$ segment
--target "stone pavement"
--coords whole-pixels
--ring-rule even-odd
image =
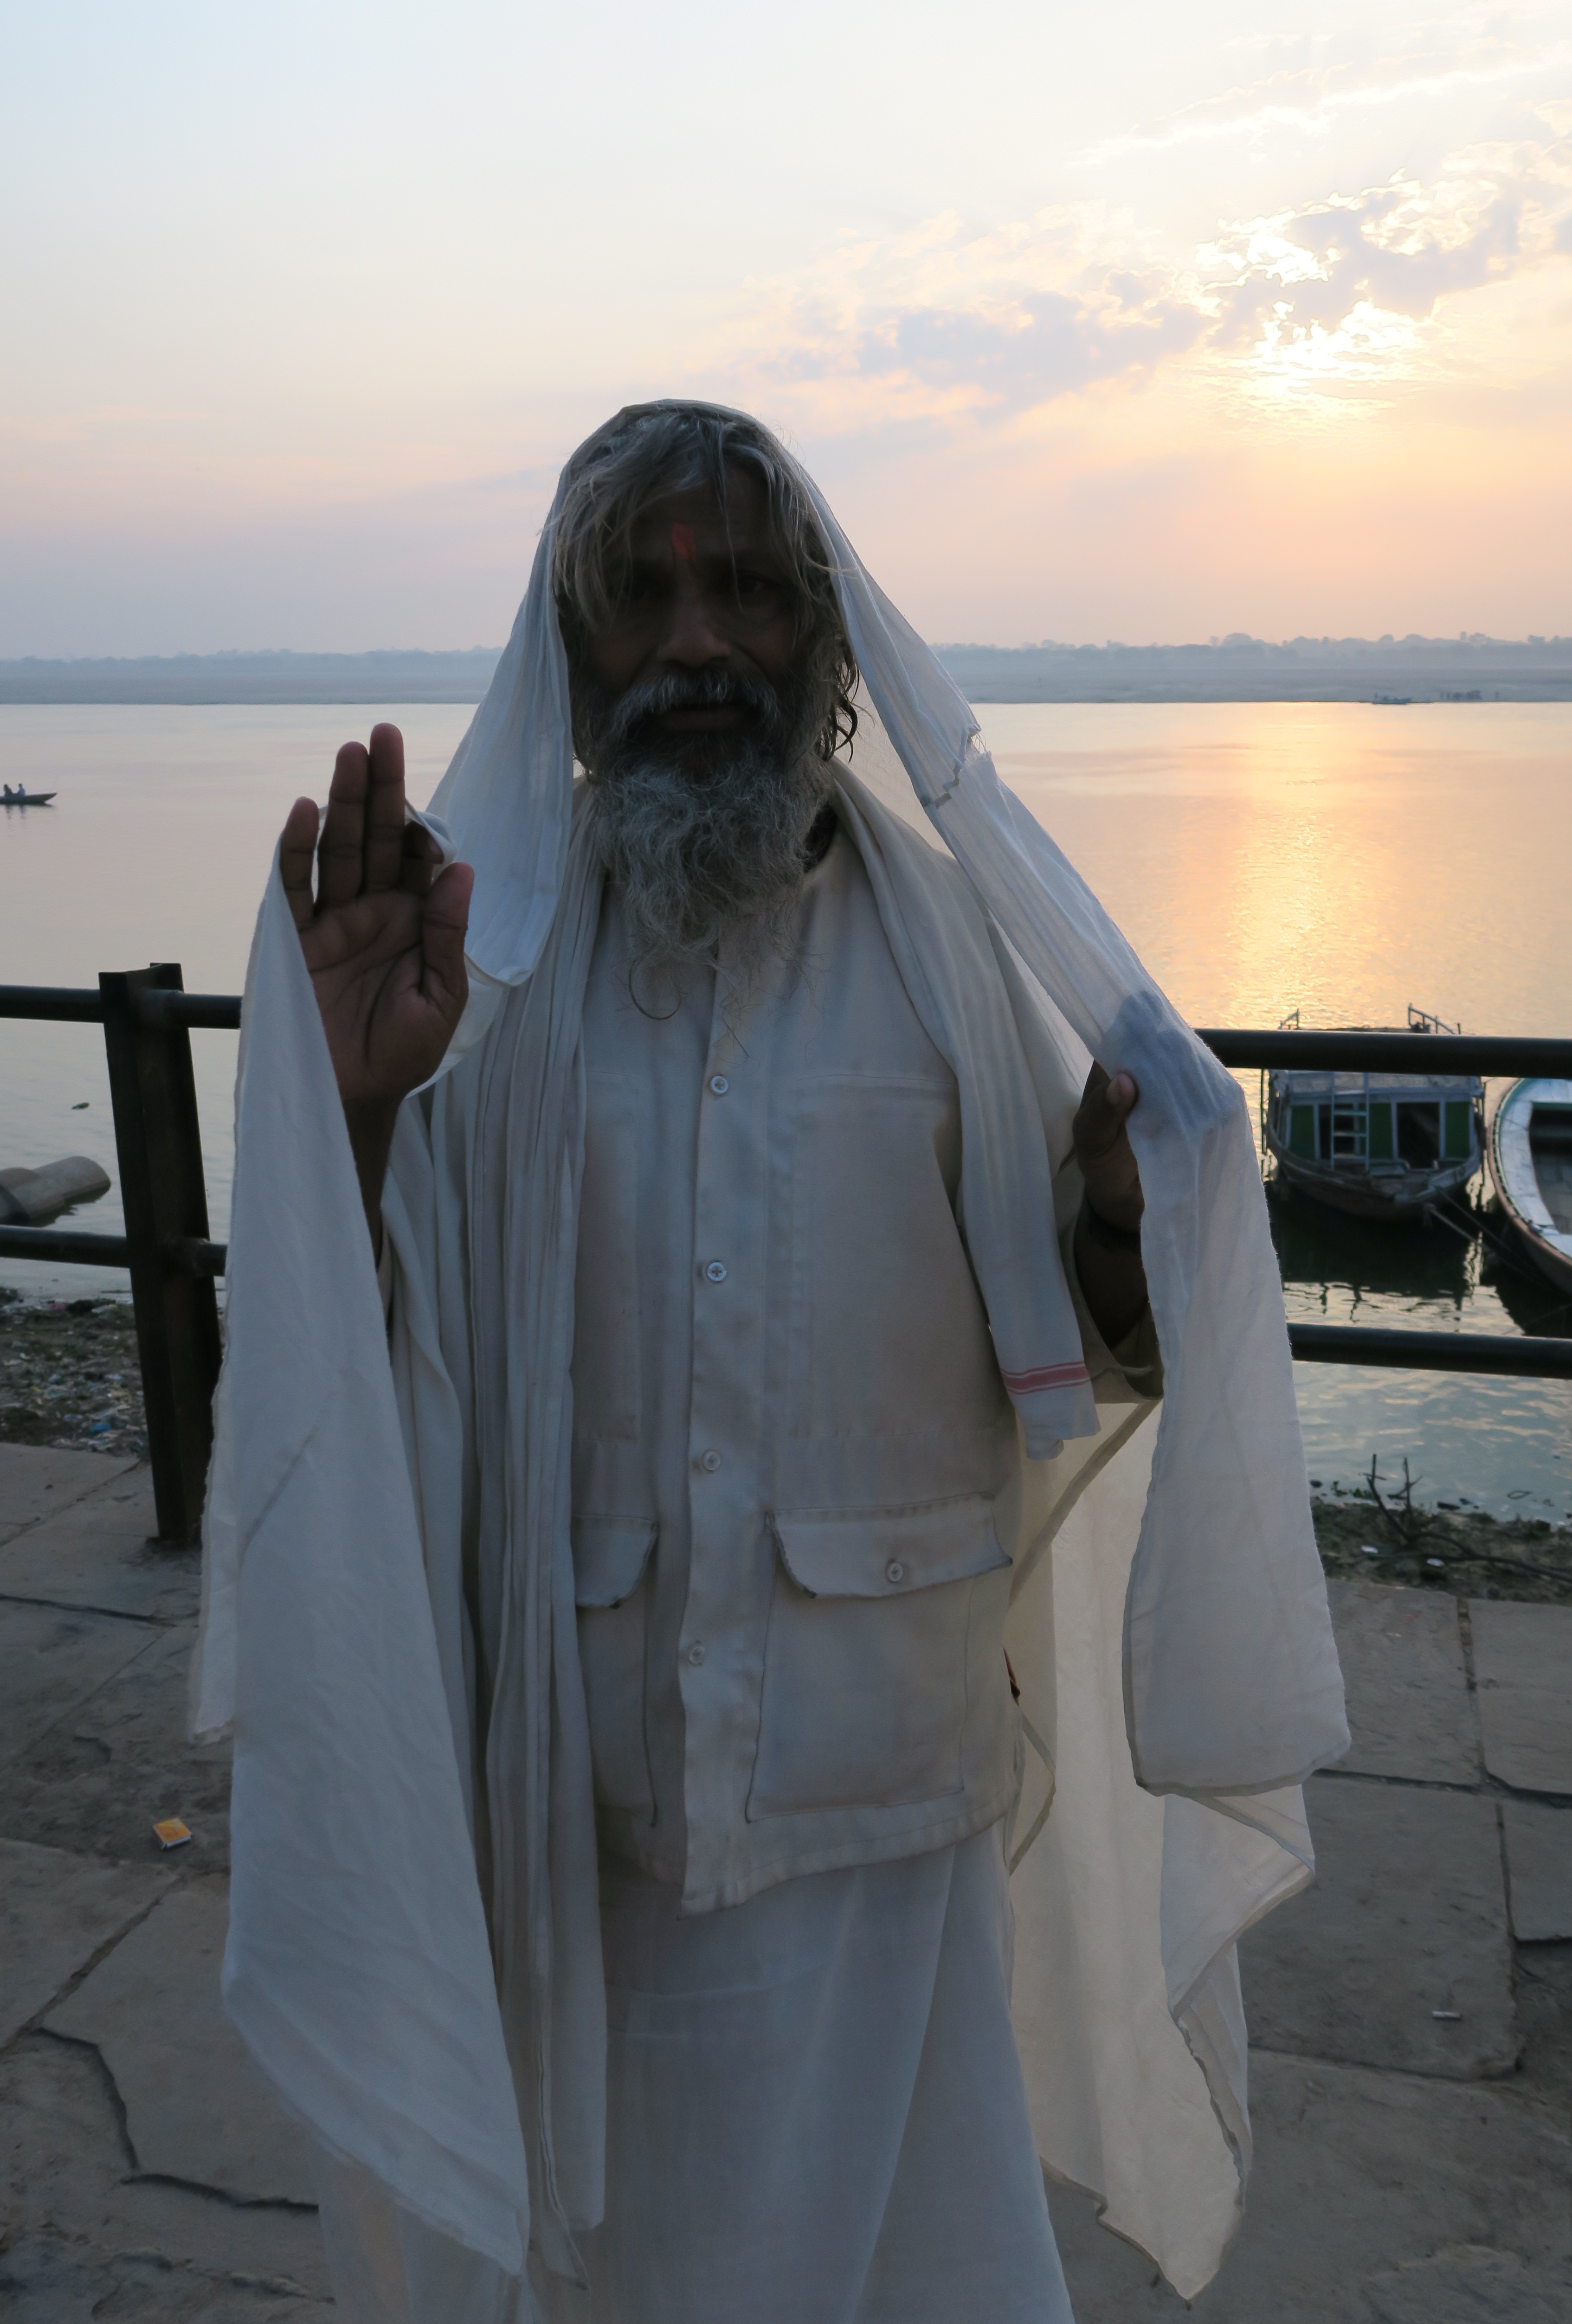
[[[1309,1787],[1319,1879],[1244,1941],[1242,1969],[1252,2031],[1255,2154],[1246,2219],[1216,2282],[1187,2310],[1138,2255],[1096,2227],[1089,2199],[1056,2186],[1050,2197],[1079,2324],[1159,2324],[1189,2311],[1207,2324],[1564,2324],[1572,2315],[1572,1609],[1488,1603],[1340,1580],[1331,1584],[1356,1745],[1344,1766]],[[227,1755],[184,1742],[185,1675],[198,1600],[197,1558],[147,1547],[153,1517],[146,1471],[101,1455],[0,1445],[0,2116],[6,2176],[0,2220],[0,2320],[47,2324],[160,2318],[183,2324],[327,2324],[332,2313],[305,2153],[221,2016],[217,1994],[227,1875]],[[191,1828],[191,1845],[165,1856],[151,1826],[173,1814]]]

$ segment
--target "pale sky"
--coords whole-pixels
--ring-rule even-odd
[[[623,401],[688,392],[744,405],[783,430],[818,476],[869,567],[924,633],[939,641],[1180,641],[1244,629],[1261,635],[1572,632],[1572,14],[1565,2],[1430,12],[1394,0],[1322,0],[1312,27],[1283,0],[795,0],[794,6],[277,0],[268,5],[0,2],[0,656],[496,644],[509,627],[557,467],[577,441]]]

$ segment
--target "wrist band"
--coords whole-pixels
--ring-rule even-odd
[[[1079,1214],[1092,1240],[1100,1248],[1107,1251],[1139,1258],[1142,1247],[1140,1229],[1127,1230],[1116,1226],[1101,1216],[1084,1194]]]

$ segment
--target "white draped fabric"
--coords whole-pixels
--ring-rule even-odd
[[[599,2218],[606,2141],[606,2019],[585,1718],[574,1635],[564,1425],[581,1107],[574,1064],[596,888],[583,849],[573,850],[567,668],[549,584],[550,521],[508,650],[432,807],[478,878],[469,946],[474,995],[446,1080],[402,1117],[386,1213],[401,1280],[393,1361],[326,1045],[276,868],[263,903],[245,995],[229,1273],[229,1333],[208,1515],[203,1635],[193,1685],[197,1731],[236,1726],[235,1890],[225,1982],[229,2010],[259,2061],[330,2156],[341,2248],[354,2248],[367,2316],[512,2315],[524,2264],[572,2277],[575,2234]],[[954,685],[871,581],[815,493],[867,701],[855,765],[890,807],[950,852],[985,916],[1053,1152],[1087,1057],[1133,1072],[1142,1093],[1131,1124],[1147,1201],[1142,1242],[1167,1388],[1156,1425],[1100,1407],[1101,1429],[1022,1468],[1010,1650],[1034,1748],[1015,1827],[1015,2026],[1040,2152],[1050,2167],[1100,2193],[1111,2225],[1148,2249],[1187,2296],[1209,2278],[1237,2216],[1249,2143],[1235,1936],[1308,1875],[1300,1783],[1346,1748],[1339,1679],[1311,1525],[1275,1263],[1242,1093],[1188,1031],[1054,844],[999,782]],[[930,887],[885,819],[881,841],[906,926],[921,926]],[[459,1314],[462,1282],[490,1286]]]

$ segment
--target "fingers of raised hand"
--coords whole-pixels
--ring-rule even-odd
[[[297,798],[286,820],[280,845],[280,866],[284,890],[298,930],[309,927],[313,917],[312,871],[319,829],[319,814],[316,803],[308,798]]]
[[[439,853],[436,844],[419,824],[407,821],[402,827],[401,864],[397,885],[406,892],[423,899],[430,892]]]
[[[337,755],[325,819],[318,849],[319,908],[329,908],[348,902],[361,892],[364,876],[365,812],[371,779],[369,753],[362,743],[349,742],[341,747]]]
[[[468,992],[464,945],[475,875],[470,865],[454,862],[432,883],[422,922],[422,991],[455,1023]]]
[[[380,723],[372,729],[367,757],[368,785],[365,810],[363,891],[372,894],[401,885],[405,858],[405,772],[402,732],[391,724]]]

